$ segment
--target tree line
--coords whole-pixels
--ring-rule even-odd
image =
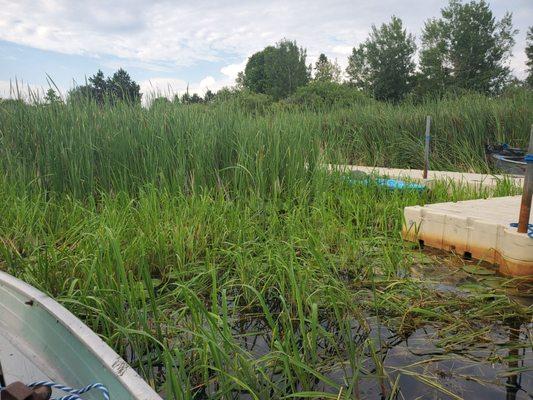
[[[367,39],[352,49],[345,72],[346,80],[342,80],[339,65],[321,53],[313,69],[311,65],[306,67],[306,51],[291,41],[283,40],[275,46],[270,46],[250,57],[244,71],[238,78],[238,83],[252,91],[270,95],[276,99],[281,99],[294,92],[295,88],[313,81],[341,82],[368,93],[378,100],[399,101],[412,93],[418,96],[437,96],[450,90],[467,90],[490,94],[496,94],[509,84],[518,82],[511,75],[507,62],[510,56],[517,32],[512,26],[512,15],[507,12],[499,21],[495,18],[487,2],[483,0],[464,3],[458,0],[452,0],[441,11],[441,17],[427,20],[422,31],[418,67],[414,61],[417,48],[414,36],[408,33],[399,17],[393,16],[390,21],[378,27],[373,25]],[[533,88],[533,26],[527,33],[528,76],[523,84]]]
[[[268,96],[275,101],[288,98],[300,88],[312,84],[334,84],[354,89],[383,101],[398,102],[409,96],[417,98],[438,97],[449,91],[474,91],[490,95],[498,94],[508,85],[520,85],[533,89],[533,27],[529,28],[526,39],[527,77],[522,83],[512,76],[507,64],[517,33],[512,24],[512,15],[508,12],[499,20],[495,18],[486,0],[475,0],[465,3],[459,0],[451,0],[442,10],[440,17],[427,20],[421,34],[421,44],[418,50],[413,34],[408,33],[399,17],[393,16],[390,21],[379,26],[372,25],[368,39],[353,48],[348,58],[347,68],[343,72],[335,59],[331,60],[322,52],[314,66],[307,63],[307,52],[294,41],[284,39],[274,45],[269,46],[249,57],[244,70],[238,74],[234,91],[246,91]],[[107,79],[100,70],[85,84],[69,91],[68,100],[91,99],[99,103],[122,101],[141,103],[140,87],[125,70],[120,69]],[[188,91],[180,96],[176,94],[172,102],[184,104],[208,103],[229,93],[227,88],[216,94],[209,90],[202,96]],[[59,98],[51,88],[46,95],[47,102],[59,102]],[[153,104],[170,103],[166,97],[154,99]],[[419,49],[417,65],[414,57]]]
[[[140,87],[136,82],[132,80],[130,76],[125,70],[121,68],[110,77],[105,78],[104,73],[100,70],[93,76],[89,78],[87,84],[72,89],[69,93],[69,100],[73,101],[90,98],[100,104],[107,102],[125,101],[133,103],[140,103],[141,99]]]

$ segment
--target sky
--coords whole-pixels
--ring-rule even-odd
[[[215,91],[225,86],[233,85],[238,72],[243,70],[248,57],[255,52],[284,38],[296,40],[299,45],[307,49],[308,63],[314,63],[322,52],[345,68],[352,48],[366,39],[372,24],[379,25],[395,15],[402,19],[407,30],[419,39],[424,22],[429,18],[438,16],[447,2],[436,0],[334,0],[236,1],[104,0],[81,1],[71,0],[0,0],[0,97],[8,97],[15,81],[22,87],[40,91],[48,89],[51,79],[63,95],[76,84],[82,84],[100,68],[107,76],[124,67],[141,87],[144,97],[182,93],[186,90],[202,94],[208,89]],[[533,0],[494,0],[489,2],[496,17],[500,18],[507,11],[512,12],[514,27],[519,30],[510,63],[513,73],[521,79],[525,76],[525,38],[528,25],[533,25]]]

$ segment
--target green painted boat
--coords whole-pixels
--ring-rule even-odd
[[[0,383],[7,385],[18,380],[26,384],[42,380],[52,381],[75,388],[80,388],[93,383],[100,382],[109,390],[110,400],[161,400],[161,398],[130,366],[91,330],[70,312],[51,298],[35,288],[0,270]],[[103,399],[100,392],[93,390],[81,396],[85,399]],[[54,390],[53,397],[67,394]]]

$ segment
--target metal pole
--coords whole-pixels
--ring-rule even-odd
[[[428,178],[429,162],[429,155],[430,137],[430,133],[431,117],[427,115],[426,120],[425,142],[424,157],[424,165],[423,178],[426,179]]]
[[[518,226],[518,233],[527,233],[531,210],[532,199],[533,193],[533,124],[531,127],[528,151],[526,155],[526,172],[524,180],[524,185],[522,197],[521,202]]]

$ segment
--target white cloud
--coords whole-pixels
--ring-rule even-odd
[[[216,79],[211,76],[208,76],[206,77],[200,81],[199,86],[199,90],[204,92],[211,89],[215,88],[217,85]]]
[[[247,58],[245,58],[241,63],[231,64],[221,68],[220,72],[227,77],[232,79],[233,81],[236,79],[239,72],[244,71],[247,62]]]
[[[20,98],[24,100],[36,99],[41,99],[43,98],[48,87],[45,88],[41,86],[24,82],[25,81],[17,81],[13,80],[9,81],[5,80],[0,80],[0,98],[6,99],[9,98]]]
[[[235,85],[235,80],[239,72],[243,70],[246,64],[247,58],[240,63],[230,64],[220,69],[222,76],[219,80],[212,76],[207,76],[197,82],[187,82],[180,79],[156,77],[144,80],[139,83],[143,94],[143,104],[149,104],[155,97],[164,96],[171,99],[177,94],[181,95],[188,90],[190,94],[196,93],[202,96],[209,90],[215,92],[224,87],[229,87]]]
[[[108,59],[110,55],[147,70],[160,72],[169,71],[176,67],[197,65],[201,62],[223,62],[227,59],[244,59],[254,52],[285,37],[295,40],[307,50],[311,62],[322,52],[343,64],[352,47],[365,39],[372,23],[379,25],[394,14],[402,17],[409,31],[418,35],[426,18],[439,15],[441,7],[447,3],[443,0],[384,0],[377,2],[358,0],[333,0],[326,3],[315,0],[273,0],[269,2],[245,2],[233,0],[213,1],[201,0],[159,1],[137,0],[96,0],[89,2],[76,2],[68,0],[0,0],[0,39],[41,49],[70,54],[79,54],[101,57],[103,65],[117,63]],[[493,0],[490,4],[500,18],[506,9],[515,12],[515,24],[521,31],[514,51],[517,56],[511,64],[515,70],[523,70],[524,33],[527,28],[533,8],[532,0]],[[231,64],[223,68],[222,75],[234,78],[243,65]]]
[[[337,45],[332,48],[332,52],[339,55],[346,56],[350,55],[354,46],[346,45]]]

